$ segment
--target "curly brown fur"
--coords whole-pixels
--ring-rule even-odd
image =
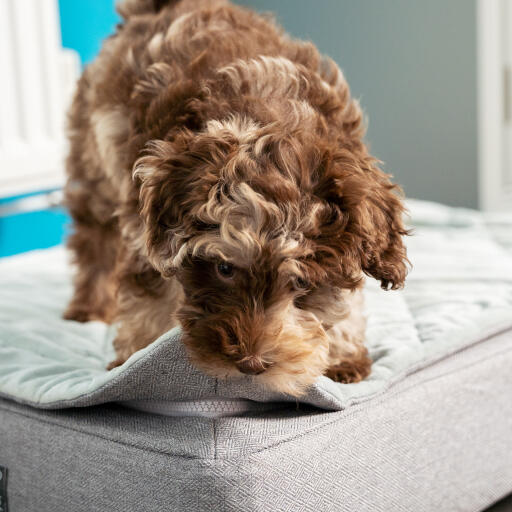
[[[381,281],[383,288],[400,288],[406,275],[401,201],[387,175],[380,171],[364,144],[362,114],[340,70],[330,59],[322,58],[312,44],[292,40],[270,20],[221,0],[125,0],[118,8],[125,19],[83,75],[70,114],[70,149],[66,195],[76,228],[69,242],[78,266],[74,296],[65,317],[82,321],[98,319],[119,322],[115,366],[177,324],[181,324],[191,360],[213,376],[251,373],[270,387],[298,395],[322,373],[342,381],[356,381],[368,375],[371,364],[364,347],[364,321],[361,289],[364,273]]]

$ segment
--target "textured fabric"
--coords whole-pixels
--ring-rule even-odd
[[[185,417],[188,416],[199,416],[217,418],[231,416],[239,416],[243,414],[269,411],[279,409],[284,407],[283,402],[257,402],[249,400],[236,398],[204,398],[206,399],[194,400],[173,401],[165,400],[135,400],[120,403],[127,407],[145,412],[167,416]]]
[[[113,401],[139,403],[148,411],[148,401],[155,400],[156,412],[166,400],[166,410],[172,410],[172,401],[191,401],[217,399],[221,411],[226,408],[218,399],[247,399],[248,409],[255,402],[296,401],[293,397],[270,392],[261,386],[257,377],[245,377],[224,381],[207,377],[188,364],[178,328],[164,335],[148,347],[136,353],[121,367],[109,372],[105,370],[106,362],[114,357],[111,342],[116,330],[98,322],[83,324],[61,320],[61,313],[71,292],[64,252],[59,249],[6,260],[0,264],[0,394],[20,402],[48,408],[91,405]],[[323,377],[301,398],[302,402],[331,410],[339,410],[377,394],[415,370],[466,345],[475,343],[512,325],[512,256],[508,250],[512,245],[512,223],[512,216],[488,219],[476,212],[449,208],[429,203],[411,202],[412,222],[416,232],[409,240],[409,255],[414,267],[404,292],[384,292],[370,279],[365,289],[368,320],[367,341],[374,364],[371,376],[363,383],[342,385]],[[177,403],[175,409],[179,412],[184,404]]]
[[[112,405],[66,410],[41,410],[0,399],[0,465],[9,468],[9,499],[12,512],[108,512],[171,510],[175,512],[232,511],[287,512],[311,511],[318,512],[477,512],[512,491],[512,371],[512,335],[511,331],[460,351],[407,377],[382,395],[340,412],[324,412],[304,406],[274,413],[237,418],[172,418],[144,414]]]

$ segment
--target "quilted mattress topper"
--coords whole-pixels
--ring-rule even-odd
[[[51,409],[86,406],[115,401],[145,411],[171,415],[226,416],[272,408],[279,404],[298,401],[328,410],[340,410],[374,396],[411,373],[446,356],[498,333],[512,328],[512,215],[486,215],[470,210],[456,209],[419,201],[409,201],[410,222],[415,234],[407,240],[409,255],[413,267],[404,290],[385,293],[373,280],[368,279],[365,289],[367,328],[367,345],[374,363],[371,375],[358,384],[340,384],[322,376],[300,399],[271,391],[260,385],[257,377],[244,376],[223,380],[206,376],[190,364],[180,338],[180,328],[175,328],[132,356],[120,367],[107,372],[105,366],[114,356],[112,344],[116,328],[99,322],[83,324],[63,320],[61,316],[71,293],[71,272],[66,251],[59,247],[0,260],[0,395],[35,407]]]

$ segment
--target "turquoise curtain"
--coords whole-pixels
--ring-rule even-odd
[[[62,42],[64,47],[76,50],[79,54],[84,65],[94,59],[100,48],[102,40],[114,31],[115,25],[119,22],[119,18],[115,10],[115,4],[114,0],[59,0],[59,5],[61,22]]]

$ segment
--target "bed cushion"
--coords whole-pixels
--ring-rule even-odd
[[[61,315],[71,293],[69,270],[64,249],[59,248],[6,259],[0,262],[0,395],[20,402],[43,408],[86,406],[115,401],[137,408],[168,414],[228,415],[276,407],[276,403],[296,401],[295,397],[270,391],[261,386],[257,377],[244,376],[226,381],[208,377],[190,365],[180,340],[180,329],[174,329],[131,357],[124,365],[109,372],[104,367],[114,356],[111,342],[116,329],[99,322],[84,324],[62,320]],[[410,258],[414,266],[404,291],[383,292],[373,280],[368,280],[365,290],[368,321],[367,342],[374,363],[371,376],[361,383],[342,385],[322,376],[299,401],[328,410],[340,410],[384,392],[388,387],[424,366],[466,346],[479,342],[512,326],[512,253],[508,249],[511,242],[502,228],[499,240],[495,235],[495,227],[505,225],[510,219],[490,220],[474,211],[451,209],[425,202],[410,202],[415,235],[408,240]]]

